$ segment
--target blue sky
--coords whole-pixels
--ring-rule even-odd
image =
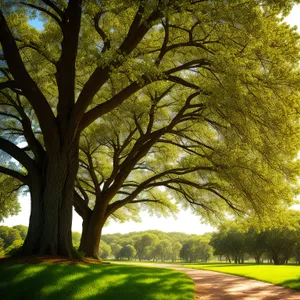
[[[39,30],[43,30],[44,28],[43,23],[38,17],[34,19],[31,19],[27,22],[33,27],[34,27]]]

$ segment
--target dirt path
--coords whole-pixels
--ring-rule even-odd
[[[168,264],[162,264],[156,265],[155,266],[174,269],[185,273],[193,279],[195,283],[196,293],[195,300],[239,300],[243,299],[248,300],[300,300],[300,292],[290,289],[259,281],[232,275],[209,271],[200,270],[181,267]]]

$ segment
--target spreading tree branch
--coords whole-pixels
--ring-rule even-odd
[[[56,123],[55,117],[45,97],[27,71],[22,60],[15,40],[11,32],[3,15],[0,9],[0,42],[1,42],[5,58],[11,73],[15,80],[18,86],[23,92],[35,111],[41,128],[42,129],[46,146],[50,149],[54,143],[48,143],[49,140],[53,141],[53,137],[54,135],[58,136],[58,129]]]
[[[0,173],[2,173],[17,179],[24,183],[24,184],[28,185],[29,183],[28,177],[14,170],[12,170],[8,168],[1,166],[0,167]]]
[[[81,92],[76,103],[75,108],[72,114],[72,121],[77,129],[78,125],[82,128],[83,126],[79,124],[81,121],[88,106],[91,102],[93,98],[106,81],[108,80],[111,67],[116,68],[122,65],[125,56],[126,56],[132,52],[143,38],[150,28],[152,23],[156,20],[160,18],[161,14],[162,14],[159,7],[158,10],[154,10],[146,20],[140,24],[141,17],[139,14],[142,10],[141,4],[136,14],[128,32],[124,40],[116,52],[119,56],[109,63],[111,64],[103,67],[97,67],[83,87]]]
[[[64,14],[62,26],[63,39],[61,43],[61,54],[56,66],[57,71],[56,73],[56,77],[59,94],[59,100],[57,110],[58,121],[62,131],[67,129],[74,131],[74,128],[70,128],[66,122],[68,120],[73,108],[75,101],[75,87],[76,67],[75,67],[78,48],[78,43],[81,18],[81,10],[82,0],[68,0],[68,6]],[[73,137],[73,132],[68,132],[68,136]]]
[[[64,12],[55,4],[50,0],[40,0],[54,10],[61,18],[61,20],[64,16]]]
[[[60,19],[53,13],[42,7],[32,4],[24,2],[19,2],[25,6],[27,6],[34,9],[44,13],[48,15],[50,17],[57,22],[57,24],[61,27],[62,24]]]
[[[0,138],[0,149],[6,152],[7,153],[15,159],[25,167],[29,173],[35,170],[35,165],[33,160],[22,150],[14,144],[11,142],[1,137]]]
[[[103,14],[103,11],[99,11],[93,18],[94,24],[95,29],[99,35],[102,39],[104,44],[102,51],[102,53],[110,49],[110,41],[106,33],[100,28],[99,23],[100,19]]]

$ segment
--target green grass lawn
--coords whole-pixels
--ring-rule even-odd
[[[194,268],[214,271],[236,275],[259,280],[295,289],[300,290],[300,266],[296,265],[282,265],[278,266],[272,265],[267,265],[245,264],[246,265],[238,264],[213,264],[207,263],[209,264],[186,264],[183,266]]]
[[[172,270],[122,265],[89,264],[85,265],[43,264],[29,265],[31,264],[0,264],[0,300],[24,299],[37,300],[52,299],[50,300],[68,299],[77,300],[81,299],[126,300],[137,300],[141,299],[145,300],[166,299],[190,300],[194,299],[194,282],[186,275]]]

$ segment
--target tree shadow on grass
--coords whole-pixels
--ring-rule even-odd
[[[286,287],[294,289],[300,291],[300,275],[298,278],[289,280],[286,280],[279,283],[278,284]]]
[[[114,300],[118,299],[127,300],[150,300],[159,299],[190,300],[194,298],[194,285],[191,279],[185,275],[171,270],[131,266],[111,265],[72,265],[50,264],[24,265],[20,264],[16,265],[9,265],[0,265],[0,299],[4,300],[25,299],[39,300],[62,299],[86,299],[91,300],[95,299]]]

